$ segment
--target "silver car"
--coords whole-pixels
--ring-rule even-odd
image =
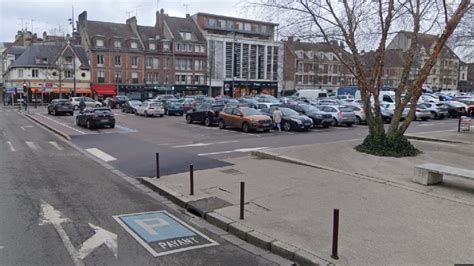
[[[419,105],[416,106],[415,119],[413,120],[420,120],[424,121],[428,120],[431,116],[431,114],[429,110],[422,108],[419,107]],[[411,107],[411,105],[409,104],[407,104],[406,108],[409,110]]]
[[[356,121],[356,116],[354,112],[349,108],[344,106],[330,105],[322,105],[318,106],[318,108],[323,111],[331,114],[333,118],[333,122],[332,125],[335,126],[343,124],[349,127],[353,125]]]
[[[430,113],[430,118],[433,119],[443,119],[446,117],[448,117],[448,109],[441,106],[439,106],[435,103],[429,102],[424,102],[426,103],[419,104],[417,105],[417,109],[424,109],[429,111]]]
[[[145,117],[152,116],[158,116],[163,117],[165,113],[164,106],[161,102],[145,102],[140,105],[136,107],[136,111],[135,114],[138,115],[144,115]]]

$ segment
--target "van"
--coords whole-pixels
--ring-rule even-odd
[[[395,92],[391,91],[380,91],[379,94],[379,101],[385,103],[395,103]],[[359,89],[357,92],[356,90],[355,99],[357,100],[361,100],[361,94]],[[373,101],[373,99],[370,100]]]
[[[323,98],[328,97],[327,90],[321,89],[303,89],[299,90],[293,95],[297,97],[302,97],[310,99]]]

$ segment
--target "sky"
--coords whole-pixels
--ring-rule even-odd
[[[188,13],[192,15],[198,12],[212,13],[231,16],[242,17],[249,17],[242,5],[244,1],[234,0],[116,0],[0,0],[0,42],[13,42],[15,34],[23,28],[31,30],[39,36],[45,31],[52,35],[63,35],[71,32],[71,26],[68,21],[72,14],[72,6],[74,6],[74,16],[76,21],[80,13],[86,10],[88,14],[88,20],[95,20],[121,23],[125,23],[127,18],[137,15],[138,25],[144,25],[153,26],[155,22],[155,12],[159,9],[163,8],[170,16],[178,16],[183,17]]]

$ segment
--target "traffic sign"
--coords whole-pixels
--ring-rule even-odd
[[[219,244],[166,211],[155,211],[151,212],[128,214],[113,216],[114,219],[144,247],[155,257],[161,256],[184,251],[218,245]]]

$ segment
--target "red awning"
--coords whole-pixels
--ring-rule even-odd
[[[117,90],[116,85],[112,84],[93,84],[91,87],[92,91],[96,94],[101,95],[114,96],[117,94]]]

